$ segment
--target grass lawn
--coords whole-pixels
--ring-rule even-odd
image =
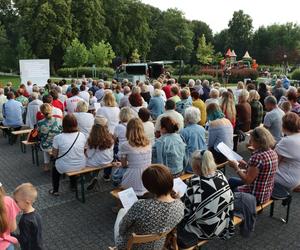
[[[12,83],[15,89],[16,88],[20,85],[20,78],[16,76],[1,76],[0,74],[0,85],[1,87],[5,87],[8,82],[12,82]]]
[[[20,77],[16,76],[4,76],[0,75],[0,87],[5,87],[8,82],[12,82],[14,88],[18,88],[21,82]],[[234,83],[229,83],[228,82],[227,87],[236,87],[236,84]],[[58,78],[53,78],[57,81]]]

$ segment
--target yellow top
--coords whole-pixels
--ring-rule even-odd
[[[193,101],[192,105],[200,110],[201,115],[201,119],[200,124],[203,126],[205,126],[206,120],[207,120],[206,107],[205,103],[200,99],[195,100],[197,101]]]

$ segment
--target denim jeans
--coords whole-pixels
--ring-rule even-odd
[[[233,177],[229,178],[228,182],[230,187],[233,192],[237,192],[238,190],[236,189],[240,186],[244,185],[245,183],[238,177]]]

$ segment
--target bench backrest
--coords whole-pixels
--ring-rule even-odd
[[[133,245],[138,244],[142,244],[157,241],[165,237],[167,237],[168,234],[172,232],[172,230],[170,231],[161,233],[145,235],[138,235],[134,233],[131,235],[128,241],[127,246],[127,250],[131,250],[133,246]]]

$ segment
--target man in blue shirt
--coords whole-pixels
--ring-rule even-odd
[[[9,92],[7,95],[7,97],[8,101],[3,105],[3,111],[2,109],[4,119],[3,121],[3,125],[8,127],[15,128],[21,127],[23,124],[22,114],[23,112],[23,107],[21,103],[17,101],[13,100],[15,99],[15,96],[13,92]]]

